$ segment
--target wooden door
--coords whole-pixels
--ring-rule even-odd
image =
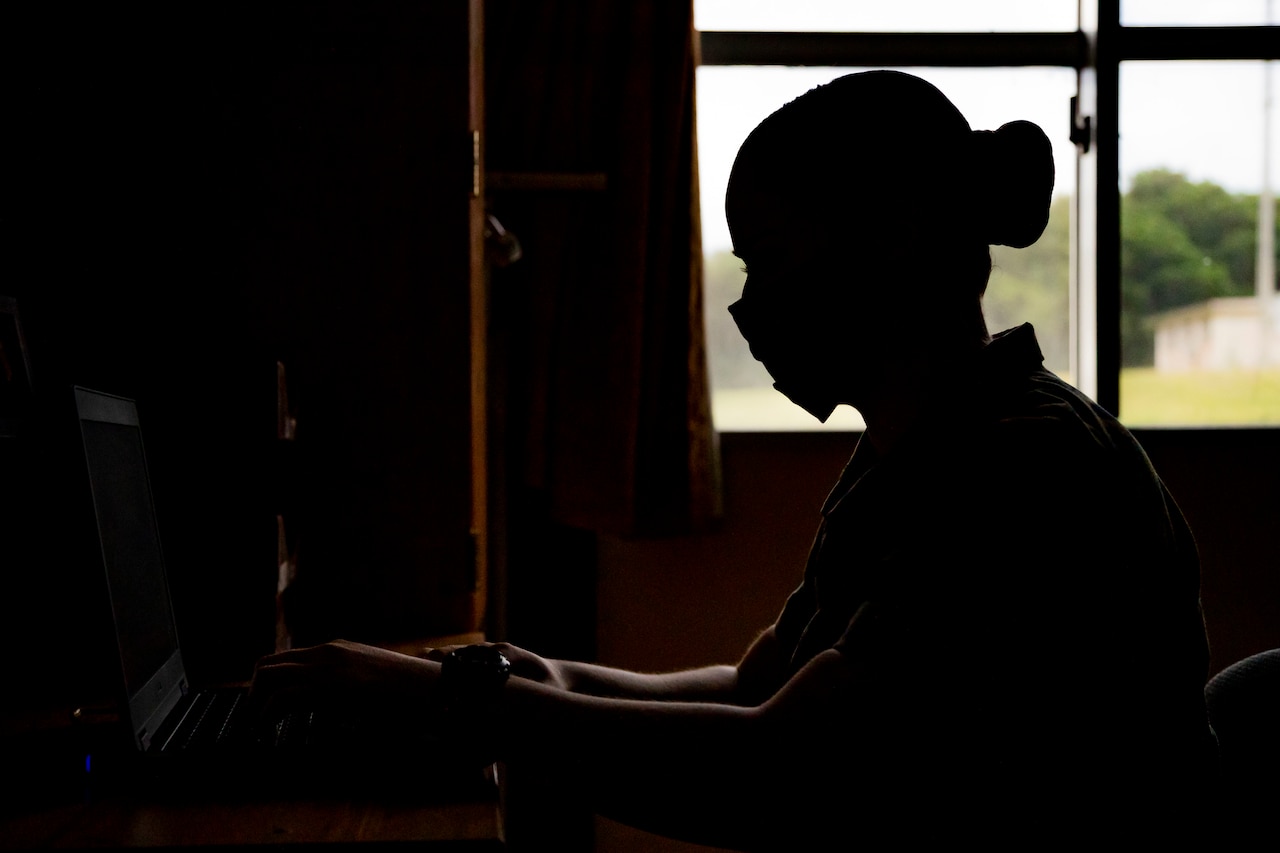
[[[298,425],[290,523],[297,527],[298,577],[291,601],[300,643],[341,635],[378,641],[478,630],[484,608],[485,522],[482,218],[480,34],[479,0],[414,4],[333,4],[278,14],[276,43],[259,46],[260,65],[250,91],[265,144],[257,148],[264,217],[254,230],[265,238],[252,255],[254,283],[246,299],[266,324],[254,336],[274,346],[287,367]]]

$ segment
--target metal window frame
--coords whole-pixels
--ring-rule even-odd
[[[1072,226],[1072,369],[1079,385],[1109,411],[1119,412],[1121,286],[1120,282],[1119,65],[1126,60],[1280,60],[1280,26],[1175,27],[1121,27],[1119,0],[1080,0],[1080,28],[1073,32],[960,33],[703,31],[697,34],[699,64],[710,66],[745,65],[855,67],[1065,67],[1077,70],[1081,113],[1073,119],[1084,133],[1078,143],[1078,187]]]

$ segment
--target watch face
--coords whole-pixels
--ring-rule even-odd
[[[495,646],[473,645],[456,649],[445,658],[442,665],[442,678],[447,689],[458,698],[479,698],[495,692],[501,688],[510,675],[510,662]]]
[[[455,660],[462,667],[488,670],[505,675],[510,672],[510,664],[506,657],[495,646],[472,645],[460,648],[452,652],[449,657]]]
[[[499,668],[509,668],[509,662],[496,646],[478,645],[470,645],[457,649],[452,653],[460,660],[470,664],[489,666]]]

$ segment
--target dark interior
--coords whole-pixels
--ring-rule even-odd
[[[529,236],[521,266],[481,270],[491,301],[477,344],[473,297],[485,199],[472,198],[472,117],[478,105],[502,103],[503,114],[486,113],[488,175],[541,171],[591,176],[625,168],[581,136],[564,139],[559,162],[529,163],[520,135],[543,119],[538,102],[495,95],[491,86],[547,70],[504,14],[518,4],[486,3],[486,92],[472,89],[474,55],[464,4],[20,4],[0,12],[5,61],[4,294],[19,300],[31,357],[34,401],[20,435],[0,443],[1,619],[10,675],[29,687],[4,702],[85,701],[110,689],[114,650],[101,646],[105,616],[72,431],[71,386],[77,384],[138,399],[175,607],[191,669],[207,679],[242,679],[275,642],[280,517],[289,549],[302,549],[289,610],[294,641],[395,641],[479,631],[545,652],[650,670],[732,660],[772,618],[797,580],[822,500],[857,439],[851,434],[724,434],[719,437],[723,515],[715,526],[683,536],[635,537],[578,528],[554,519],[528,469],[521,338],[530,317],[516,285],[541,263],[536,241],[547,211],[569,205],[587,222],[607,215],[609,186],[538,195],[490,184],[488,200],[514,234]],[[1280,642],[1280,446],[1275,428],[1139,430],[1138,435],[1195,530],[1203,561],[1203,597],[1214,671]],[[482,354],[488,366],[485,541],[476,542],[471,367]],[[296,439],[281,437],[278,363],[282,366]],[[586,49],[566,61],[580,74],[604,73]],[[587,15],[571,24],[587,38]]]

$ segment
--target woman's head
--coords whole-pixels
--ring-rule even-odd
[[[886,341],[887,329],[906,322],[930,335],[985,335],[980,304],[990,270],[989,245],[1027,246],[1039,238],[1047,222],[1053,183],[1053,161],[1049,142],[1038,126],[1016,121],[993,131],[974,131],[956,107],[933,85],[912,75],[888,70],[850,74],[811,90],[768,116],[743,142],[732,169],[725,206],[736,252],[748,266],[748,285],[734,315],[755,352],[785,391],[795,380],[778,374],[800,372],[816,359],[825,364],[854,349],[863,362]]]
[[[1040,128],[1028,122],[1011,122],[994,131],[976,131],[943,93],[922,78],[895,71],[870,71],[842,76],[789,102],[762,121],[741,146],[732,171],[726,201],[732,230],[748,196],[764,194],[796,211],[807,209],[829,221],[872,228],[881,238],[898,239],[956,234],[986,246],[996,244],[1024,247],[1036,241],[1047,223],[1054,177],[1051,147]]]

